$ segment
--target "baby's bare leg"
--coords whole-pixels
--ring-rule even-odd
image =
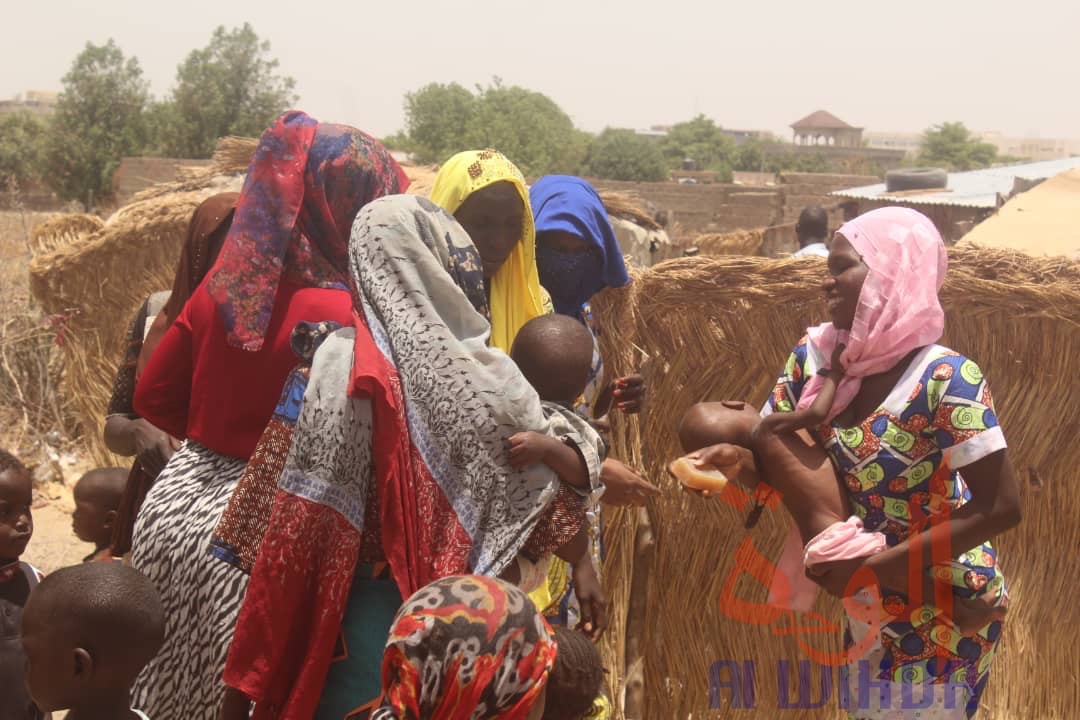
[[[836,522],[842,522],[850,516],[850,506],[846,492],[841,485],[829,456],[817,441],[805,429],[792,433],[762,435],[758,437],[754,449],[762,482],[783,494],[783,502],[797,524],[805,542]]]

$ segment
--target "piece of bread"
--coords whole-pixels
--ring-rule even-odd
[[[693,489],[707,491],[711,493],[720,493],[729,481],[724,473],[712,466],[700,468],[695,465],[695,461],[687,457],[681,457],[669,464],[669,472],[685,486]]]

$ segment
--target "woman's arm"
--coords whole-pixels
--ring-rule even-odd
[[[193,357],[193,338],[188,313],[193,303],[189,304],[165,334],[152,356],[139,380],[135,392],[135,412],[154,426],[174,437],[186,438],[194,366]]]
[[[889,587],[901,590],[908,589],[909,578],[921,573],[934,563],[953,558],[970,549],[975,548],[1003,532],[1016,526],[1021,521],[1021,506],[1018,482],[1007,450],[1001,450],[961,468],[963,477],[971,494],[971,500],[947,515],[947,520],[932,526],[867,561],[867,565],[878,575],[879,582]]]
[[[121,456],[131,456],[136,453],[132,433],[132,421],[135,416],[134,406],[135,378],[138,358],[142,350],[144,333],[147,320],[149,300],[141,305],[128,330],[125,353],[114,379],[112,392],[106,412],[106,420],[104,428],[104,441],[109,450]]]
[[[121,415],[114,415],[107,418],[104,432],[106,444],[110,451],[125,457],[137,456],[145,471],[152,477],[156,477],[180,445],[175,439],[143,418],[133,418]]]

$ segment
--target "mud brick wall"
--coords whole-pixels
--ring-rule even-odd
[[[781,173],[780,178],[780,188],[784,196],[784,208],[782,222],[795,222],[803,208],[810,205],[819,205],[830,210],[830,224],[837,220],[843,221],[842,212],[831,209],[840,204],[841,198],[830,197],[829,193],[838,190],[858,187],[880,183],[881,179],[877,176],[806,173]]]
[[[683,234],[714,233],[742,229],[751,229],[769,226],[783,216],[782,195],[778,188],[750,188],[741,185],[717,184],[682,185],[671,182],[645,183],[599,180],[592,180],[599,191],[612,191],[636,195],[660,210],[668,211],[670,228],[677,222]]]
[[[708,184],[686,185],[670,182],[651,183],[599,180],[592,181],[600,191],[619,192],[636,195],[659,210],[667,211],[672,227],[677,222],[681,236],[763,228],[795,223],[802,209],[808,205],[821,205],[830,210],[830,225],[837,227],[844,220],[839,199],[828,195],[835,190],[873,184],[881,180],[875,176],[801,173],[781,173],[777,186],[763,187],[729,184]]]
[[[113,177],[114,203],[119,206],[126,204],[133,195],[158,183],[176,181],[180,167],[203,167],[211,164],[210,160],[145,157],[125,157],[121,162]]]

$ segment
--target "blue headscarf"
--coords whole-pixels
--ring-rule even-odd
[[[536,234],[560,230],[580,238],[590,245],[590,253],[569,253],[544,247],[541,243],[537,243],[536,258],[541,284],[550,295],[556,312],[576,317],[593,295],[606,288],[619,288],[627,285],[629,280],[622,254],[606,210],[596,190],[585,180],[572,176],[552,175],[541,179],[530,189],[530,202],[534,213]]]

